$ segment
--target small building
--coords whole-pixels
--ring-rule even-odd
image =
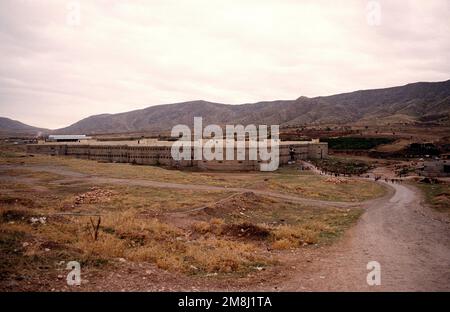
[[[424,161],[422,169],[422,174],[426,176],[433,177],[450,177],[450,154],[442,154],[440,159],[428,160]]]
[[[45,141],[52,142],[80,142],[83,140],[88,140],[92,138],[85,135],[49,135],[48,139]]]

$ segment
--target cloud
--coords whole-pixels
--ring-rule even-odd
[[[360,89],[401,85],[409,82],[446,80],[450,71],[450,38],[450,24],[446,15],[450,8],[447,0],[421,1],[377,1],[381,6],[381,25],[371,27],[367,22],[367,1],[255,1],[213,1],[209,0],[189,1],[118,1],[6,0],[0,2],[0,115],[14,118],[33,125],[55,128],[62,127],[93,114],[121,112],[153,105],[200,99],[233,104],[278,99],[292,99],[302,96],[318,96]],[[80,5],[80,25],[71,26],[67,18],[73,11],[73,3]]]

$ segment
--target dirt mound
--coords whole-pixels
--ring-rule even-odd
[[[96,187],[92,187],[91,190],[85,193],[79,195],[75,197],[74,204],[74,205],[91,204],[101,203],[110,201],[112,196],[116,195],[116,193],[112,191]]]
[[[251,209],[255,207],[258,203],[263,201],[263,197],[257,195],[252,192],[246,192],[238,194],[231,196],[208,207],[204,211],[209,215],[219,216],[225,213],[229,213],[235,211],[239,211],[243,212]]]
[[[224,226],[223,233],[227,235],[254,240],[264,240],[270,236],[270,231],[266,228],[253,224],[249,222],[245,222],[240,224],[232,224]]]

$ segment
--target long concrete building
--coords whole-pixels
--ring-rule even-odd
[[[206,170],[233,171],[243,171],[260,170],[260,165],[265,162],[258,157],[257,161],[249,159],[249,145],[247,140],[245,150],[245,160],[237,160],[237,151],[236,147],[234,160],[174,160],[171,154],[171,148],[174,141],[162,141],[154,139],[146,139],[130,141],[100,141],[92,140],[81,140],[78,142],[40,142],[37,144],[31,144],[26,147],[29,154],[65,155],[83,159],[87,159],[99,161],[123,163],[129,163],[145,165],[163,165],[177,168],[190,167],[196,167]],[[317,140],[311,141],[282,141],[279,145],[279,164],[284,165],[291,161],[296,160],[315,159],[326,158],[328,154],[328,144]]]

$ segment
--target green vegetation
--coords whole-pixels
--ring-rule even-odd
[[[326,172],[344,174],[349,175],[349,174],[353,175],[357,175],[362,174],[373,168],[372,164],[366,161],[353,159],[336,157],[331,156],[325,159],[321,159],[311,160],[312,163],[317,167]]]
[[[357,137],[338,137],[336,138],[321,138],[320,140],[323,142],[328,142],[329,148],[337,150],[368,150],[374,148],[379,145],[392,143],[395,140],[391,138],[387,138]]]
[[[408,155],[420,156],[429,155],[438,155],[441,153],[440,152],[437,146],[431,143],[423,143],[425,144],[417,143],[412,143],[405,149],[404,153]]]

